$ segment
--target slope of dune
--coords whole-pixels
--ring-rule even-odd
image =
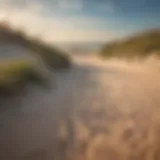
[[[160,129],[160,119],[159,115],[160,109],[160,76],[159,67],[160,69],[159,61],[155,59],[149,59],[142,62],[130,62],[119,60],[100,61],[100,60],[90,56],[79,57],[75,56],[73,59],[73,66],[71,70],[68,74],[60,74],[56,76],[57,88],[48,92],[44,92],[39,88],[34,88],[30,91],[26,92],[26,96],[21,99],[12,99],[12,101],[4,100],[0,102],[0,106],[5,106],[0,108],[4,112],[0,112],[0,121],[3,122],[0,128],[3,131],[0,136],[1,145],[0,146],[0,155],[6,160],[14,159],[19,160],[69,160],[67,159],[81,160],[159,160],[160,154],[160,143],[159,139]]]
[[[14,29],[12,27],[5,23],[1,23],[0,26],[0,41],[1,45],[7,45],[11,46],[12,45],[16,45],[21,46],[18,48],[23,48],[29,51],[31,52],[29,53],[34,53],[34,54],[39,56],[43,58],[41,59],[49,66],[53,68],[65,68],[69,67],[70,64],[68,55],[62,51],[57,48],[52,46],[37,38],[38,39],[30,37],[23,31]],[[14,55],[16,51],[13,50],[14,54],[13,52]],[[1,54],[3,53],[0,53],[0,57],[1,59]],[[11,53],[9,56],[12,57]],[[21,56],[19,53],[18,57]]]
[[[49,69],[51,72],[54,68],[54,70],[63,69],[69,68],[70,64],[69,56],[58,49],[49,45],[41,40],[35,39],[28,36],[24,32],[11,28],[8,24],[4,23],[3,23],[1,24],[0,25],[0,95],[10,95],[10,93],[14,93],[13,94],[17,93],[17,90],[20,91],[25,87],[28,82],[40,83],[45,81],[49,79]]]
[[[159,56],[160,54],[160,31],[158,28],[157,30],[145,31],[147,32],[140,33],[120,41],[116,41],[108,44],[105,44],[102,48],[99,54],[103,57],[121,57],[126,58],[141,57],[141,58],[153,55],[154,54]]]

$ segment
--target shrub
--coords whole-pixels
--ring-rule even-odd
[[[61,68],[68,68],[70,65],[70,60],[67,54],[58,49],[57,48],[50,45],[39,39],[32,38],[28,36],[27,35],[26,33],[20,30],[16,30],[6,23],[1,23],[0,26],[0,42],[12,43],[13,44],[15,43],[25,47],[28,49],[29,49],[36,55],[41,56],[45,63],[50,67],[58,69]]]
[[[31,62],[23,61],[13,61],[13,60],[9,62],[1,62],[0,67],[0,95],[11,95],[19,93],[19,91],[22,91],[28,83],[41,84],[47,83],[46,81],[45,83],[45,78],[38,70],[35,65],[30,63]]]
[[[100,52],[100,56],[105,57],[126,57],[128,58],[139,57],[143,58],[149,56],[154,53],[156,52],[159,56],[160,46],[160,30],[154,30],[150,31],[144,32],[128,38],[124,40],[111,43],[103,46]]]

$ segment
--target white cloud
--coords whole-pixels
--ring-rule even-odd
[[[49,17],[46,17],[41,14],[40,13],[44,11],[43,5],[33,2],[28,4],[25,8],[17,8],[12,6],[8,6],[6,10],[3,5],[0,5],[0,19],[2,20],[7,19],[14,26],[25,29],[29,34],[39,35],[43,38],[48,41],[101,41],[105,41],[110,40],[119,36],[117,32],[106,31],[98,29],[93,29],[93,26],[104,23],[103,20],[97,19],[96,18],[78,17],[74,16],[65,18],[63,17],[56,16],[56,14]],[[77,10],[79,6],[79,5],[80,0],[62,0],[63,4],[60,4],[61,8],[67,8],[68,10],[67,2],[75,1],[77,4]],[[0,2],[5,1],[6,3],[6,0],[2,0]],[[7,0],[8,1],[14,1],[12,0]]]
[[[95,41],[99,42],[111,40],[117,37],[117,34],[113,34],[105,31],[95,30],[67,30],[69,31],[64,31],[56,32],[54,35],[54,37],[48,35],[48,40],[50,41],[54,40],[61,41],[76,41],[81,42],[79,41],[84,42],[82,41],[91,42]]]
[[[39,6],[43,6],[50,7],[55,10],[67,11],[74,10],[82,10],[83,6],[83,0],[38,0],[40,1],[35,0],[29,1],[31,0],[0,0],[0,5],[7,6],[17,7],[20,6],[24,8],[25,8],[31,5],[35,5],[35,4]]]

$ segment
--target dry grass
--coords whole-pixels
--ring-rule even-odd
[[[10,51],[11,57],[7,58],[12,60],[8,61],[1,59],[0,66],[0,94],[3,95],[13,94],[18,92],[24,88],[28,82],[36,83],[36,84],[41,82],[48,79],[43,77],[43,73],[39,73],[43,70],[36,69],[45,66],[47,71],[47,69],[54,69],[66,69],[70,67],[70,59],[67,54],[64,53],[55,47],[53,47],[50,45],[41,40],[30,37],[23,31],[14,29],[9,25],[6,23],[1,23],[0,26],[0,42],[7,47],[14,46],[15,44],[15,50],[18,50],[18,46],[24,49],[24,52],[26,49],[26,54],[31,54],[27,57],[30,57],[30,61],[26,61],[22,58],[17,56],[17,60],[13,60],[12,57],[12,50]],[[36,62],[40,61],[38,65],[40,66],[37,66],[31,62],[29,62],[33,60],[31,59],[38,61]],[[5,52],[3,50],[3,48],[1,52]],[[42,63],[40,62],[43,61]]]
[[[18,30],[14,29],[9,25],[6,23],[1,23],[0,26],[0,42],[4,42],[10,44],[8,43],[14,44],[18,44],[31,50],[31,52],[38,56],[42,57],[43,60],[49,67],[59,69],[64,68],[68,68],[70,65],[70,59],[68,55],[59,49],[53,46],[48,44],[41,40],[37,38],[33,38],[29,36],[22,30]]]
[[[123,40],[111,43],[104,45],[100,53],[101,56],[103,57],[110,58],[114,57],[125,58],[123,57],[130,58],[136,57],[141,58],[145,58],[154,54],[158,55],[159,57],[160,45],[160,30],[156,29],[158,30],[147,31],[143,33],[140,33],[131,37],[129,37]]]
[[[9,95],[16,94],[20,91],[29,83],[37,83],[35,84],[41,83],[44,79],[44,78],[37,68],[36,65],[30,62],[22,60],[12,60],[10,61],[1,61],[0,66],[0,94],[1,96],[5,95]]]

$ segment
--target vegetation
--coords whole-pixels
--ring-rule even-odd
[[[4,45],[8,46],[14,44],[18,45],[25,48],[30,51],[32,51],[28,53],[34,60],[36,56],[38,62],[40,57],[40,63],[37,64],[37,62],[29,60],[25,60],[22,58],[17,57],[15,61],[11,58],[7,59],[0,59],[0,96],[16,95],[22,91],[28,83],[41,84],[46,84],[48,81],[48,76],[44,73],[44,67],[50,69],[65,69],[69,67],[70,65],[70,60],[68,56],[64,53],[56,48],[49,45],[41,40],[36,39],[34,38],[30,38],[27,34],[22,31],[11,28],[8,24],[4,23],[0,24],[0,42]]]
[[[141,58],[149,56],[155,54],[159,56],[160,56],[160,30],[156,29],[158,30],[155,30],[144,32],[128,38],[124,40],[110,43],[103,46],[101,51],[100,52],[100,56],[109,58],[110,57],[117,57],[130,58],[137,57]]]
[[[67,55],[58,49],[50,45],[39,39],[31,38],[25,33],[22,31],[11,28],[8,24],[4,23],[0,24],[0,42],[14,43],[19,44],[31,50],[31,51],[39,56],[41,56],[45,63],[50,67],[58,69],[59,68],[68,68],[70,65],[70,60],[68,56],[69,55]]]
[[[21,61],[11,60],[13,61],[1,62],[0,65],[0,96],[7,95],[14,95],[18,93],[24,89],[26,85],[30,83],[39,84],[45,84],[47,79],[43,75],[34,64],[30,64],[32,63],[25,61]]]

